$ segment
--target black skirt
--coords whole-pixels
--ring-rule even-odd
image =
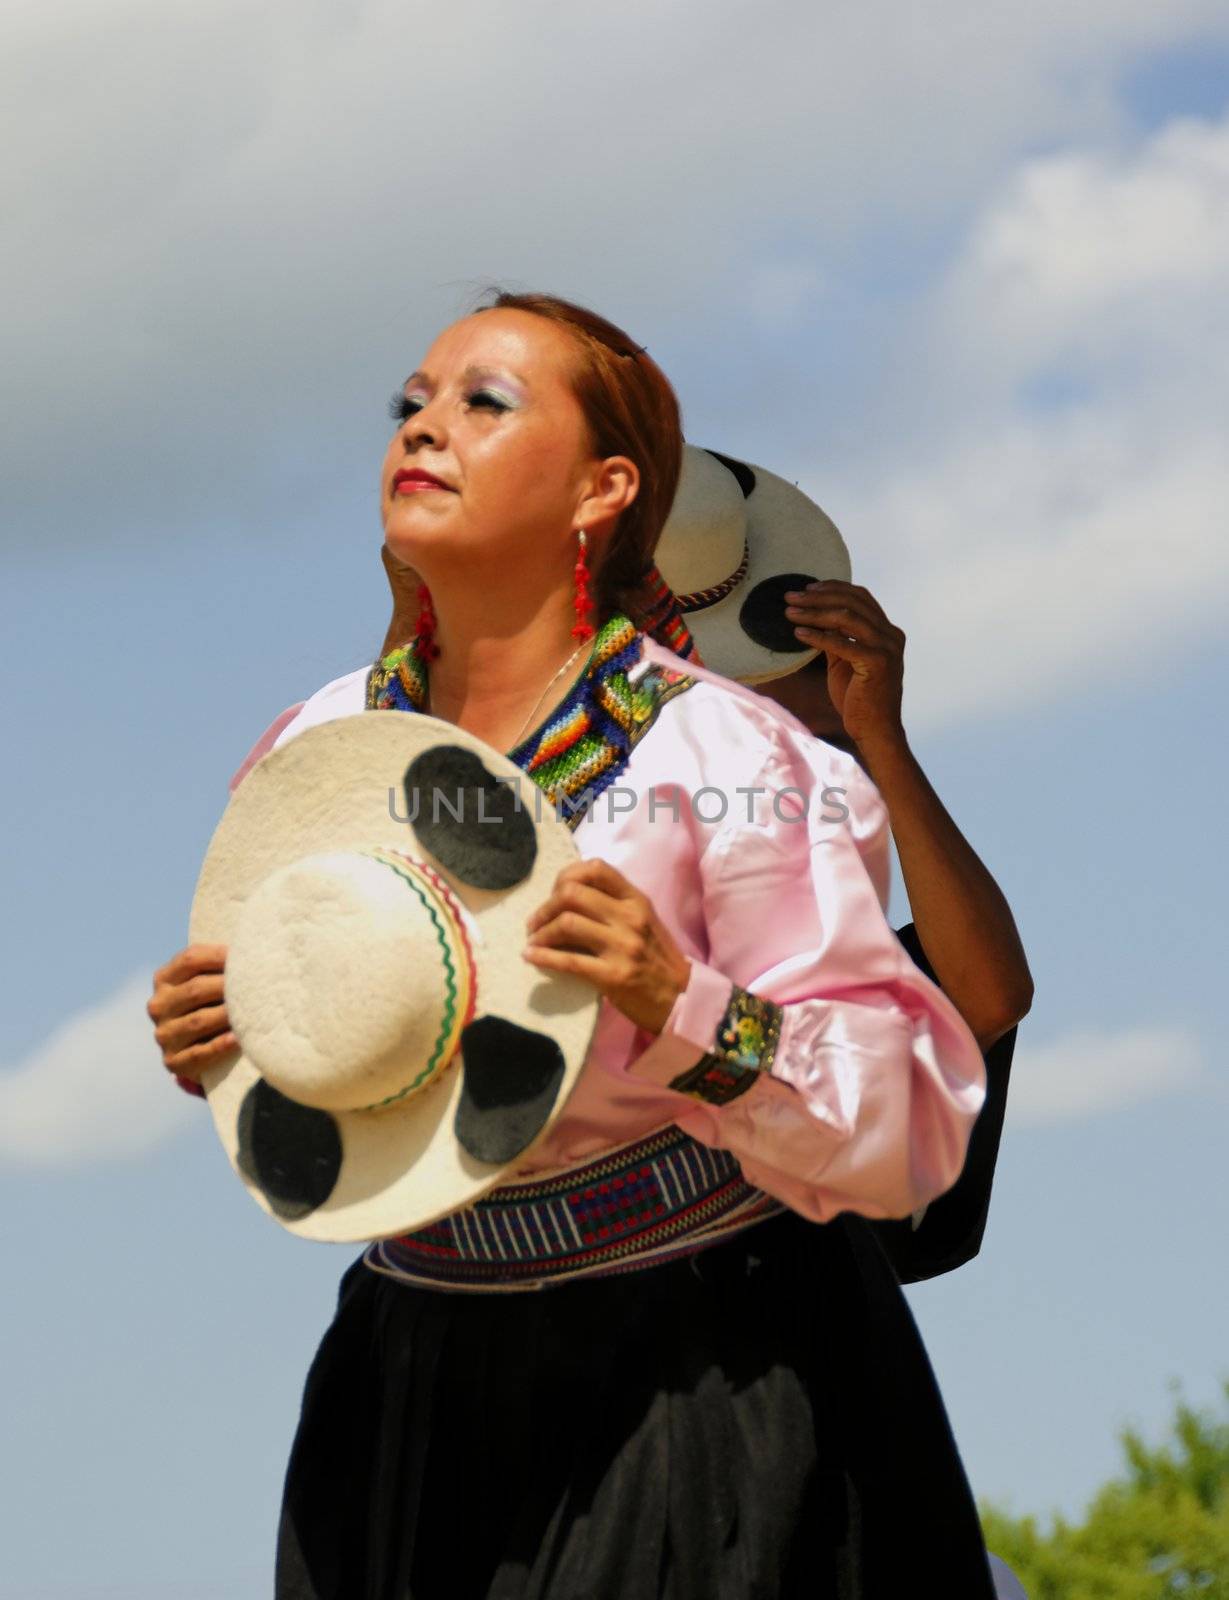
[[[851,1218],[820,1227],[787,1213],[688,1259],[619,1276],[507,1294],[442,1292],[405,1286],[355,1263],[342,1280],[339,1309],[312,1366],[287,1477],[276,1561],[280,1600],[789,1600],[895,1600],[914,1591],[981,1600],[994,1596],[976,1514],[926,1355],[893,1274],[868,1228]]]

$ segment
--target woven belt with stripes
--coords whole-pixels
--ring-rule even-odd
[[[634,1143],[608,1152],[584,1165],[537,1181],[500,1186],[474,1205],[409,1234],[370,1245],[364,1258],[371,1268],[417,1286],[488,1291],[535,1289],[568,1279],[632,1271],[690,1253],[785,1209],[781,1203],[747,1183],[733,1154],[708,1148],[672,1126]]]

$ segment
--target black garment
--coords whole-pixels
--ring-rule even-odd
[[[278,1553],[277,1600],[844,1600],[894,1600],[916,1592],[983,1600],[993,1595],[976,1513],[924,1350],[893,1274],[872,1236],[786,1213],[693,1257],[623,1275],[516,1293],[448,1293],[402,1285],[356,1263],[343,1278],[338,1312],[312,1367],[287,1478]]]
[[[919,1281],[956,1269],[978,1255],[985,1229],[1006,1107],[1010,1073],[1017,1032],[1015,1026],[984,1053],[987,1079],[986,1099],[973,1130],[964,1167],[956,1184],[927,1208],[918,1228],[909,1220],[859,1224],[873,1231],[902,1283]],[[937,981],[912,922],[898,931],[898,937],[918,967],[933,981]]]

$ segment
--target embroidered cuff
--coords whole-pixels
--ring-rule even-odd
[[[717,1105],[724,1105],[752,1088],[758,1075],[770,1072],[780,1033],[782,1008],[769,1000],[733,985],[726,1009],[715,1031],[716,1048],[708,1050],[698,1063],[671,1081],[668,1087]]]
[[[732,989],[731,981],[700,961],[692,960],[687,986],[677,998],[660,1033],[656,1037],[648,1036],[643,1053],[627,1065],[627,1070],[632,1077],[666,1088],[684,1070],[694,1067],[714,1043],[716,1028],[728,1005]]]
[[[780,1032],[782,1007],[738,987],[707,965],[693,960],[687,988],[679,995],[662,1031],[630,1069],[632,1075],[719,1106],[752,1089],[758,1077],[770,1071]]]

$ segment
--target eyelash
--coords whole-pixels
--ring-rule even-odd
[[[400,392],[394,394],[389,404],[389,411],[393,420],[399,423],[403,423],[421,408],[421,402]],[[473,392],[468,398],[468,403],[472,406],[481,401],[489,404],[490,408],[499,413],[504,413],[513,408],[507,402],[490,390],[480,389]]]

